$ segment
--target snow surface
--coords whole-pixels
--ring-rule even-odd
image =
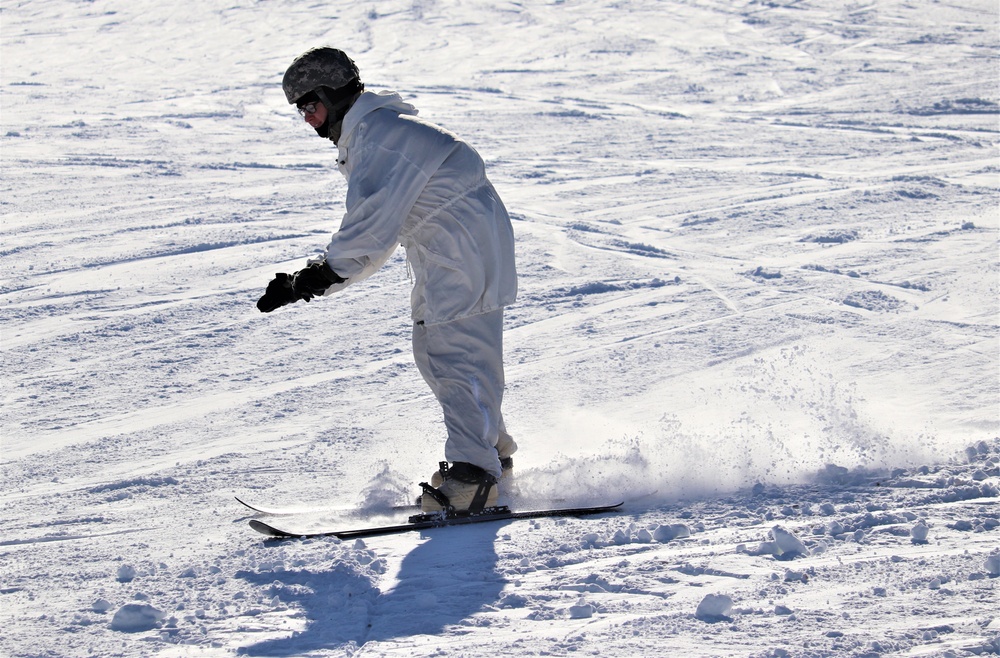
[[[963,656],[1000,653],[998,261],[998,11],[996,1],[640,0],[302,2],[298,1],[11,0],[2,4],[2,339],[3,371],[0,653],[5,656],[468,656],[585,654],[607,656]],[[628,502],[625,513],[592,518],[508,522],[357,541],[268,541],[250,530],[234,494],[265,506],[298,506],[345,528],[387,521],[378,511],[410,499],[436,466],[443,440],[438,408],[410,361],[407,272],[400,253],[363,287],[264,316],[253,305],[274,272],[295,270],[324,245],[342,215],[345,184],[334,165],[335,150],[312,134],[281,97],[280,75],[296,54],[327,42],[355,55],[370,89],[396,88],[429,118],[458,133],[479,149],[515,220],[522,296],[507,315],[507,422],[519,441],[517,482],[528,501]]]

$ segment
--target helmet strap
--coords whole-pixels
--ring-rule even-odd
[[[349,109],[355,95],[364,90],[364,85],[359,80],[355,79],[346,85],[335,90],[333,90],[328,87],[319,87],[313,91],[324,105],[335,122],[341,121]]]
[[[354,79],[346,85],[335,90],[325,87],[318,87],[314,92],[327,109],[328,117],[325,126],[326,136],[336,144],[339,140],[341,132],[343,120],[352,105],[356,95],[364,90],[364,85],[358,79]]]

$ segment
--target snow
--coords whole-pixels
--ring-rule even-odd
[[[633,0],[300,2],[198,2],[31,0],[2,6],[2,233],[0,341],[4,368],[0,467],[5,528],[0,544],[0,656],[442,655],[959,656],[1000,654],[1000,386],[998,350],[998,16],[995,2]],[[246,501],[346,528],[388,522],[436,468],[443,442],[439,411],[409,358],[408,279],[401,252],[364,285],[330,298],[261,315],[253,305],[273,273],[300,268],[338,226],[345,188],[332,147],[315,137],[283,100],[279,78],[295,55],[327,42],[353,54],[370,89],[392,88],[479,149],[514,219],[522,294],[507,314],[507,423],[522,447],[514,461],[523,500],[627,504],[620,515],[495,523],[354,541],[269,541],[249,528]]]
[[[696,618],[702,621],[712,622],[717,621],[728,621],[727,617],[733,606],[733,601],[728,595],[720,594],[707,594],[699,604],[695,613]]]
[[[165,616],[163,612],[147,604],[133,604],[125,604],[114,614],[109,627],[111,630],[129,633],[148,631],[155,629],[157,625]],[[97,602],[93,608],[103,607],[103,602]]]

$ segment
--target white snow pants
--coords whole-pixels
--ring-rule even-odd
[[[482,468],[498,478],[502,475],[499,456],[508,457],[516,450],[516,444],[506,431],[501,412],[504,384],[502,333],[504,312],[500,310],[433,325],[415,324],[413,328],[413,352],[417,367],[442,407],[447,434],[444,458],[450,462],[466,462]]]

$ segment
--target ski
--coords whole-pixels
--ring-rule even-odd
[[[256,513],[271,516],[282,516],[313,512],[318,511],[312,508],[300,507],[280,508],[263,506],[245,501],[238,496],[234,496],[236,501],[250,510]]]
[[[325,537],[335,537],[341,539],[348,539],[384,535],[420,530],[505,520],[518,520],[551,517],[595,515],[615,511],[625,503],[621,502],[612,505],[522,511],[515,512],[504,506],[491,508],[475,514],[461,513],[446,515],[442,513],[420,514],[410,517],[409,522],[402,524],[343,530],[329,530],[323,529],[300,532],[255,519],[249,521],[250,527],[271,538],[282,539],[295,539]]]

